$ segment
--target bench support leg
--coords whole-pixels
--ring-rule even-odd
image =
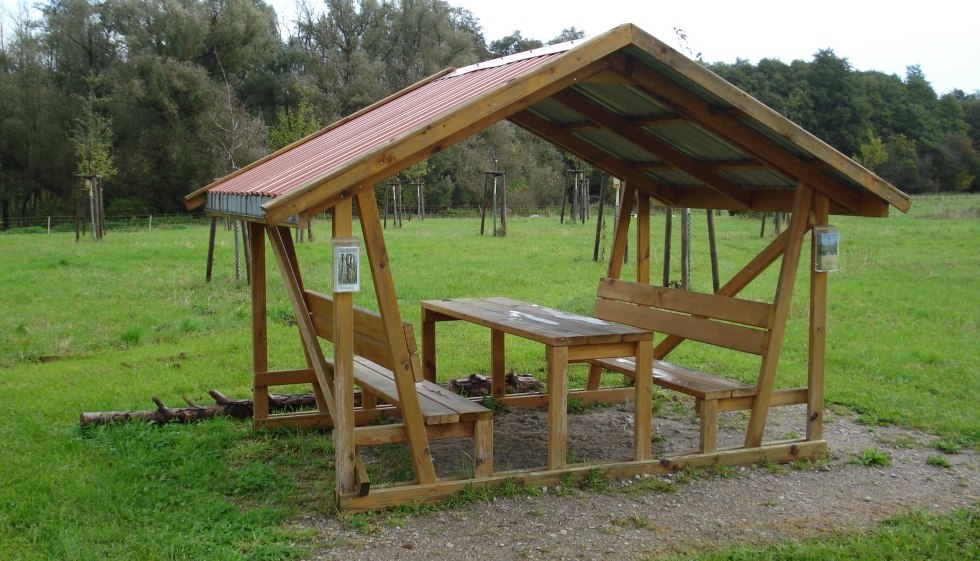
[[[718,400],[708,400],[696,399],[696,408],[700,416],[699,453],[710,453],[716,450],[717,433],[718,423]]]
[[[479,478],[490,477],[493,473],[493,424],[492,419],[488,419],[475,422],[473,435],[474,445],[474,477]]]
[[[554,470],[565,467],[567,460],[567,387],[568,347],[546,347],[547,374],[549,437],[548,469]]]

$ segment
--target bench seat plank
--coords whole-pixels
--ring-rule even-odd
[[[423,417],[427,425],[431,425],[480,420],[492,418],[492,411],[482,406],[431,382],[423,381],[415,384]],[[392,371],[361,357],[355,357],[354,381],[364,389],[376,395],[385,401],[397,406],[400,402]]]
[[[654,360],[652,376],[653,383],[669,389],[690,395],[700,399],[714,400],[755,394],[755,387],[739,381],[695,370],[661,360]],[[623,374],[631,377],[635,376],[635,363],[631,358],[596,359],[593,363],[605,369]]]

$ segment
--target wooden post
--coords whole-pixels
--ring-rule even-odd
[[[709,240],[709,251],[711,264],[712,278],[712,289],[714,293],[717,293],[720,287],[717,250],[714,221],[714,213],[709,209],[706,216]]]
[[[491,333],[491,395],[495,398],[501,398],[506,396],[505,361],[505,336],[504,332],[492,328]]]
[[[565,467],[567,460],[567,387],[568,347],[557,347],[547,346],[546,350],[548,403],[549,432],[548,469],[554,470]]]
[[[211,219],[206,269],[206,282],[210,284],[212,277],[216,232],[217,220],[217,216],[212,216]]]
[[[486,173],[483,178],[485,178],[484,183],[483,193],[481,201],[481,211],[480,234],[481,236],[485,234],[485,222],[487,206],[487,201],[489,182],[489,177]]]
[[[634,420],[635,424],[634,447],[634,459],[640,461],[649,459],[652,455],[652,379],[650,375],[642,375],[642,372],[652,372],[652,340],[636,342],[635,361],[637,375],[634,380],[635,387],[634,404]]]
[[[664,245],[662,286],[666,287],[670,286],[670,266],[672,250],[672,225],[673,207],[666,207]]]
[[[600,184],[599,199],[597,213],[597,221],[594,245],[594,253],[593,258],[594,262],[598,262],[600,259],[600,243],[602,230],[604,222],[604,207],[605,185],[605,181],[601,181]]]
[[[789,236],[781,265],[774,303],[772,325],[766,351],[761,366],[744,445],[748,448],[753,448],[761,445],[768,414],[769,407],[792,297],[804,236],[807,230],[813,190],[805,183],[799,181],[794,199],[792,220],[788,229]]]
[[[507,179],[506,172],[500,172],[501,183],[502,183],[501,187],[502,191],[501,195],[500,214],[500,218],[501,226],[499,235],[502,237],[506,237],[507,233]]]
[[[650,274],[650,224],[651,220],[650,211],[651,200],[649,195],[645,193],[638,193],[637,198],[637,227],[636,231],[637,239],[637,246],[636,251],[637,257],[637,282],[643,284],[649,284]]]
[[[607,277],[620,280],[628,240],[630,219],[635,198],[637,194],[636,189],[632,184],[624,183],[621,189],[621,196],[617,221],[616,221],[613,244],[610,254],[610,259],[607,271]]]
[[[250,233],[249,237],[251,258],[250,262],[252,331],[252,358],[253,376],[257,376],[261,373],[268,371],[268,342],[265,250],[265,233],[262,224],[254,222],[248,222]],[[253,425],[256,427],[269,416],[268,397],[268,387],[253,383]]]
[[[824,371],[825,367],[827,272],[816,272],[817,249],[815,238],[811,237],[810,298],[809,331],[807,425],[807,440],[821,440],[823,436]],[[829,198],[821,193],[814,193],[813,214],[813,226],[827,225],[829,214]]]
[[[335,452],[336,491],[340,493],[353,492],[356,486],[355,467],[354,408],[353,292],[334,292],[333,319],[334,381],[335,411],[333,436]],[[332,232],[334,239],[350,238],[353,234],[352,225],[352,199],[344,198],[333,209]]]
[[[687,290],[691,290],[691,265],[690,261],[691,251],[691,213],[690,208],[683,208],[681,216],[681,288]]]

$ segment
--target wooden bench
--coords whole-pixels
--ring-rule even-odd
[[[472,436],[474,440],[474,470],[477,477],[489,476],[492,472],[492,411],[475,402],[422,378],[420,372],[415,372],[414,385],[428,439]],[[362,413],[385,412],[401,417],[403,396],[399,395],[393,365],[392,353],[383,320],[377,312],[355,306],[353,342],[355,356],[354,365],[354,382],[362,389]],[[333,340],[333,301],[326,296],[307,290],[304,294],[314,328],[318,336],[326,340]],[[406,441],[402,425],[389,426],[358,427],[355,431],[356,445],[373,445]],[[419,363],[416,342],[412,325],[405,321],[403,328],[414,371]],[[388,406],[378,406],[379,399]]]
[[[716,451],[718,412],[751,409],[757,387],[737,380],[688,368],[663,360],[680,342],[689,339],[762,357],[766,356],[773,315],[773,304],[605,278],[600,281],[594,313],[595,318],[636,326],[666,335],[654,348],[654,360],[651,375],[654,384],[695,397],[695,411],[700,417],[699,452]],[[634,361],[626,358],[610,358],[589,361],[592,365],[588,382],[588,389],[597,389],[602,370],[616,372],[632,378],[636,375]],[[806,403],[807,393],[805,387],[774,391],[770,406]]]

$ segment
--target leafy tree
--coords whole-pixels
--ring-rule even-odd
[[[117,172],[112,153],[112,133],[111,119],[99,113],[96,106],[101,102],[95,94],[99,81],[98,77],[91,72],[86,79],[88,91],[81,105],[80,116],[76,118],[70,135],[75,148],[75,153],[78,161],[77,166],[77,174],[84,177],[98,176],[104,181],[109,181]]]
[[[563,29],[561,33],[553,39],[548,42],[548,45],[553,45],[570,41],[584,39],[586,36],[585,31],[576,29],[574,26],[569,28]]]
[[[888,157],[888,153],[885,145],[881,138],[876,135],[872,129],[869,129],[867,135],[867,142],[860,145],[860,153],[852,157],[864,166],[871,170],[875,170],[887,161]]]
[[[322,126],[314,114],[309,98],[304,94],[300,98],[295,110],[285,108],[278,111],[278,122],[276,126],[269,129],[268,136],[269,149],[275,151],[320,130]]]
[[[523,37],[520,31],[515,30],[512,34],[491,42],[489,45],[490,54],[494,57],[502,57],[542,47],[543,43],[539,40]]]

